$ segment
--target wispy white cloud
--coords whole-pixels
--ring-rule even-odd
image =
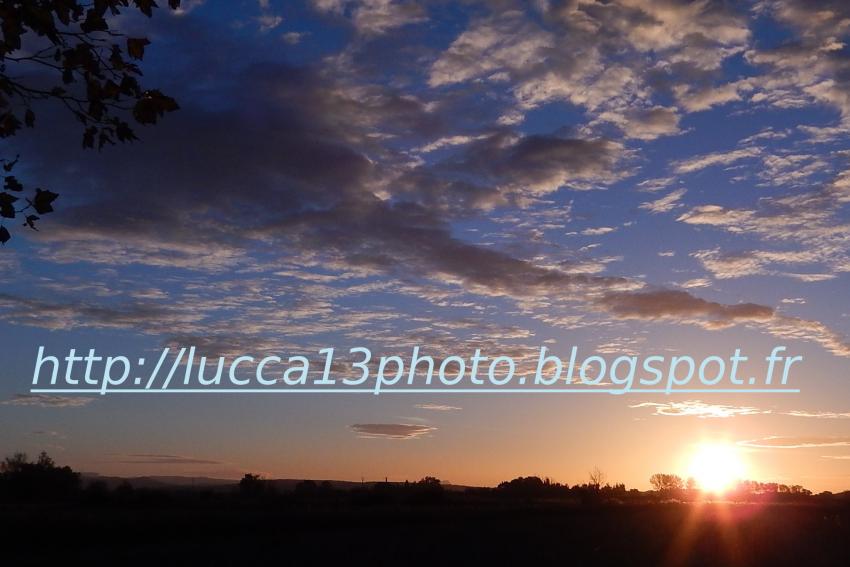
[[[406,439],[411,439],[425,436],[436,430],[436,427],[417,424],[391,423],[371,423],[367,424],[356,424],[349,426],[352,430],[359,434],[360,437],[369,438]]]
[[[690,400],[681,402],[645,402],[628,406],[632,408],[650,408],[654,410],[653,415],[664,416],[686,416],[702,418],[726,418],[749,415],[768,414],[772,411],[748,406],[739,406],[705,403],[698,400]]]
[[[673,191],[663,197],[656,200],[642,203],[639,207],[655,214],[668,212],[680,207],[683,206],[680,202],[681,198],[685,195],[686,189],[681,188]]]
[[[850,437],[796,437],[768,436],[766,437],[739,441],[738,445],[746,447],[766,449],[802,449],[824,447],[829,447],[850,446]]]
[[[438,404],[428,403],[422,404],[416,404],[415,407],[419,409],[429,410],[434,411],[458,411],[462,409],[461,407],[449,405]]]

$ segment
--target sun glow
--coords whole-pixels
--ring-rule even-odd
[[[746,467],[738,452],[736,447],[726,444],[700,444],[692,456],[688,469],[688,475],[694,479],[700,489],[707,492],[722,493],[730,489],[736,481],[746,477]]]

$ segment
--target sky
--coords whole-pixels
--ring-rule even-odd
[[[849,318],[850,167],[850,4],[843,1],[764,0],[740,2],[658,0],[562,1],[316,0],[301,2],[194,0],[175,13],[160,9],[152,19],[123,15],[113,21],[118,30],[150,38],[143,65],[145,82],[178,99],[181,109],[139,133],[141,141],[97,151],[79,149],[79,126],[62,111],[45,109],[38,126],[3,142],[3,155],[21,154],[18,177],[61,194],[38,233],[19,231],[0,253],[5,280],[0,293],[0,453],[45,451],[77,470],[114,475],[181,475],[238,478],[247,471],[277,478],[413,480],[429,475],[457,484],[490,485],[521,475],[538,475],[574,485],[597,465],[610,480],[645,490],[653,472],[683,473],[688,456],[700,442],[728,442],[740,451],[752,478],[836,491],[850,489]],[[72,348],[141,357],[167,346],[195,345],[207,356],[312,354],[325,347],[369,346],[376,354],[405,354],[416,344],[438,356],[481,351],[524,358],[543,345],[564,357],[575,344],[583,353],[729,355],[738,347],[759,356],[778,344],[805,358],[791,378],[798,394],[610,395],[303,395],[36,396],[29,393],[37,346],[60,353]]]

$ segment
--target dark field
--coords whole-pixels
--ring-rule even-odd
[[[50,504],[21,503],[0,505],[5,565],[81,564],[144,565],[178,564],[227,565],[269,562],[276,564],[347,564],[396,565],[412,563],[446,564],[675,565],[771,566],[776,565],[850,565],[850,507],[842,503],[744,504],[729,503],[585,505],[538,502],[467,501],[462,497],[437,504],[358,503],[331,500],[313,503],[270,500],[252,501],[215,495],[145,499],[126,501],[85,501]]]

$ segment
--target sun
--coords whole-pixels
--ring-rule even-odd
[[[700,444],[692,456],[688,469],[688,475],[694,479],[699,487],[704,491],[718,494],[730,490],[736,481],[745,478],[746,467],[736,447],[728,444]]]

